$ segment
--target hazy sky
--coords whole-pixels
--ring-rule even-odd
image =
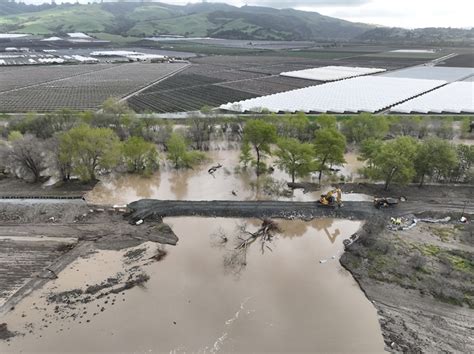
[[[214,1],[240,6],[247,4],[284,8],[290,7],[310,11],[316,11],[322,14],[353,21],[384,25],[410,28],[423,27],[474,27],[474,20],[472,14],[474,10],[474,0],[468,0],[229,0],[227,1]],[[185,4],[191,2],[202,2],[199,0],[162,0],[162,2],[177,4]],[[44,0],[25,0],[33,3],[44,2]],[[87,0],[80,0],[80,2],[87,2]]]

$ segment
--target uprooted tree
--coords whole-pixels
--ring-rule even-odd
[[[248,231],[247,225],[243,224],[239,226],[237,235],[236,235],[234,248],[224,257],[224,264],[225,268],[235,274],[240,274],[247,265],[247,254],[252,244],[258,241],[260,242],[260,248],[262,255],[267,250],[272,251],[271,245],[276,235],[281,232],[280,228],[276,222],[270,219],[263,219],[260,227],[255,232]],[[227,237],[221,238],[227,242]]]

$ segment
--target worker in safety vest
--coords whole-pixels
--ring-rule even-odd
[[[340,188],[338,188],[340,187],[336,188],[335,193],[336,191],[336,201],[339,206],[342,206],[342,192]]]

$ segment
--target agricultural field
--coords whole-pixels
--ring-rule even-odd
[[[433,53],[404,53],[390,52],[391,48],[378,49],[394,55],[385,57],[370,55],[376,53],[376,48],[355,48],[305,49],[316,53],[337,53],[336,58],[311,58],[292,55],[302,50],[259,50],[251,55],[216,55],[190,58],[190,65],[183,69],[184,63],[168,64],[113,64],[105,63],[90,65],[61,65],[22,67],[0,67],[0,112],[50,111],[62,108],[79,109],[96,109],[109,97],[127,97],[128,104],[137,112],[150,112],[165,113],[194,111],[206,106],[218,107],[224,104],[322,84],[322,81],[280,76],[281,72],[290,72],[332,66],[379,68],[387,71],[386,75],[413,78],[424,78],[433,68],[420,66],[430,61],[424,55],[431,57]],[[460,66],[468,67],[469,54],[463,54],[438,64],[439,72],[447,68],[443,66],[459,63]],[[431,77],[435,79],[450,81],[459,80],[461,76],[454,72],[454,79],[442,77]],[[234,50],[248,50],[240,47],[225,47]],[[165,80],[160,80],[169,75]]]
[[[321,84],[323,82],[299,78],[279,76],[283,72],[302,70],[330,65],[344,65],[374,67],[371,63],[363,60],[316,60],[304,58],[294,58],[271,56],[213,56],[191,59],[192,66],[169,78],[128,99],[129,104],[136,112],[144,112],[149,111],[161,113],[190,111],[197,110],[206,105],[216,107],[226,103],[250,99],[255,97],[279,93]],[[390,70],[406,67],[408,61],[395,59],[386,63],[382,60],[377,60],[378,67]],[[419,62],[411,60],[408,65],[413,65]]]
[[[459,67],[468,67],[473,68],[474,66],[474,53],[470,52],[472,53],[464,53],[448,59],[438,64],[438,66]]]
[[[25,68],[2,68],[0,75],[2,84],[0,94],[0,112],[50,111],[63,108],[78,109],[97,109],[108,97],[124,97],[148,85],[161,79],[185,66],[185,64],[143,64],[133,63],[118,65],[86,65],[64,66],[52,66]]]

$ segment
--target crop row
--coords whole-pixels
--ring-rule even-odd
[[[182,64],[127,64],[108,66],[102,70],[87,72],[80,75],[51,81],[0,93],[0,112],[47,111],[61,108],[82,109],[96,108],[109,97],[122,97],[166,76],[182,67]]]
[[[159,112],[178,112],[199,110],[205,105],[213,106],[215,107],[233,100],[241,100],[255,97],[255,94],[215,85],[208,85],[197,88],[189,88],[173,91],[164,91],[137,95],[130,98],[128,102],[131,107],[138,112],[150,111]]]

